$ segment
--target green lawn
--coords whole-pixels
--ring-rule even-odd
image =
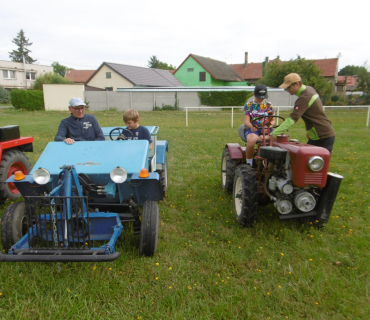
[[[273,205],[261,208],[258,222],[253,229],[240,228],[234,221],[231,196],[221,191],[220,164],[223,147],[229,142],[241,142],[236,130],[243,117],[239,110],[234,117],[235,129],[230,128],[230,111],[189,113],[189,128],[185,127],[185,112],[141,112],[141,125],[159,125],[159,138],[169,142],[169,194],[160,204],[160,230],[157,254],[152,258],[142,258],[138,253],[138,238],[127,228],[117,243],[117,250],[122,254],[118,260],[107,263],[61,263],[59,272],[56,263],[0,263],[0,319],[245,319],[368,319],[370,311],[370,190],[369,143],[370,129],[366,125],[367,110],[326,111],[337,132],[330,170],[345,176],[327,228],[318,231],[312,224],[295,221],[280,222]],[[33,165],[47,143],[53,140],[60,120],[68,116],[68,112],[26,112],[9,109],[0,109],[0,126],[19,124],[22,136],[34,136],[34,153],[27,154]],[[102,126],[122,126],[122,113],[111,111],[94,113]],[[290,132],[291,137],[306,141],[302,120]],[[0,207],[1,214],[9,203]]]

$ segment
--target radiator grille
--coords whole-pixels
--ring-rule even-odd
[[[304,184],[310,184],[308,185],[315,184],[320,184],[322,183],[323,175],[322,173],[306,173],[304,176]]]

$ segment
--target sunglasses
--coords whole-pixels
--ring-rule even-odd
[[[85,110],[85,107],[78,107],[80,108],[76,107],[70,107],[74,110],[77,111],[81,111]]]

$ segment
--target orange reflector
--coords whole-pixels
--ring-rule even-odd
[[[14,180],[19,181],[19,180],[23,180],[25,177],[24,173],[21,171],[16,171],[14,175]]]
[[[149,176],[148,170],[144,168],[145,169],[141,169],[139,176],[141,178],[148,178]]]

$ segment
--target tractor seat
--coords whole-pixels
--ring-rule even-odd
[[[246,128],[244,123],[239,127],[238,131],[240,138],[245,142],[247,142],[247,140],[245,136],[245,134]]]
[[[247,142],[247,139],[245,135],[246,128],[244,123],[239,127],[238,131],[240,138],[245,142]],[[261,140],[257,141],[257,144],[260,144],[264,141],[259,141]]]

